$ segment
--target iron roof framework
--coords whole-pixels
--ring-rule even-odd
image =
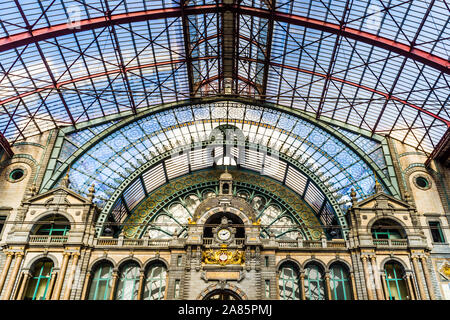
[[[161,0],[157,1],[131,0],[64,1],[60,0],[15,0],[4,4],[0,16],[0,140],[6,150],[5,137],[11,145],[18,140],[58,127],[73,125],[114,114],[135,114],[146,108],[162,104],[212,96],[246,97],[294,108],[315,115],[317,119],[330,118],[361,128],[392,137],[430,154],[450,130],[449,89],[450,7],[446,1],[432,0],[398,0],[394,1],[328,0],[258,0]]]

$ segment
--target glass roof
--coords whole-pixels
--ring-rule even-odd
[[[164,103],[185,101],[189,99],[221,95],[246,97],[298,109],[321,118],[333,119],[397,139],[430,154],[450,127],[449,94],[450,9],[447,2],[428,0],[332,0],[237,0],[224,2],[217,0],[178,1],[174,0],[97,0],[89,1],[43,0],[19,0],[3,3],[0,17],[0,132],[11,143],[53,128],[73,125],[114,114],[124,115],[133,114]]]
[[[68,169],[71,189],[86,196],[90,185],[95,184],[95,202],[108,213],[112,212],[115,221],[119,222],[127,213],[132,211],[147,195],[169,181],[192,172],[224,164],[225,157],[233,158],[228,163],[243,169],[257,172],[287,186],[303,198],[317,215],[328,215],[337,209],[342,214],[350,204],[350,190],[354,188],[360,199],[366,198],[374,193],[375,177],[382,182],[385,193],[396,194],[389,177],[383,147],[380,142],[344,129],[337,128],[333,133],[312,122],[278,110],[234,102],[216,102],[168,109],[139,118],[129,117],[129,121],[113,121],[66,134],[61,142],[61,148],[55,150],[55,164],[52,175],[44,180],[42,191],[55,186]],[[225,146],[220,140],[213,139],[217,130],[225,127],[232,128],[242,136],[242,144]],[[332,200],[336,207],[332,210]],[[131,179],[130,175],[139,173]]]

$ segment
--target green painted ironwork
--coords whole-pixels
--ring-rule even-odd
[[[278,285],[279,285],[279,294],[281,300],[300,300],[299,289],[299,274],[294,266],[288,264],[284,264],[281,268],[280,273]]]
[[[104,262],[99,265],[96,270],[90,286],[89,300],[108,300],[111,288],[112,273],[113,269],[109,263]]]
[[[27,290],[27,295],[26,293],[25,299],[38,300],[45,300],[47,293],[50,281],[53,268],[53,262],[49,261],[41,261],[37,263],[33,276],[30,280]]]
[[[396,263],[387,263],[384,270],[385,274],[387,287],[389,296],[389,300],[401,300],[410,299],[407,293],[406,282],[404,278],[404,273],[400,265]]]

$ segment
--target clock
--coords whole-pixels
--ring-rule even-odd
[[[217,235],[218,239],[222,241],[226,241],[230,239],[231,235],[231,234],[230,230],[226,228],[223,228],[218,230]]]

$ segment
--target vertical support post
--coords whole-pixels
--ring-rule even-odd
[[[59,274],[56,285],[55,290],[52,296],[52,300],[59,300],[61,292],[62,287],[64,280],[70,255],[70,253],[68,252],[64,252],[63,255],[63,259],[60,273]]]
[[[365,280],[366,288],[369,300],[374,300],[373,298],[373,294],[371,288],[369,272],[368,271],[367,256],[364,255],[361,257],[363,265],[363,269]]]
[[[409,274],[406,275],[406,280],[408,288],[410,295],[411,300],[416,300],[415,297],[414,289],[413,288],[412,284],[411,275]]]
[[[73,256],[72,267],[71,272],[69,276],[69,278],[67,282],[67,286],[64,295],[63,300],[69,300],[74,279],[77,265],[80,255],[78,252],[76,252],[72,254]]]
[[[428,291],[430,299],[430,300],[434,300],[436,299],[435,296],[433,289],[433,287],[429,271],[427,263],[427,259],[426,256],[421,256],[420,259],[422,266]]]
[[[23,300],[25,292],[25,291],[27,287],[28,282],[31,276],[31,275],[29,272],[25,271],[23,273],[21,286],[17,296],[17,300]]]
[[[354,271],[350,272],[350,279],[351,283],[352,291],[353,300],[358,300],[357,291],[355,280],[354,273],[352,272]]]
[[[421,278],[421,276],[417,261],[418,258],[416,256],[412,256],[414,257],[411,257],[412,262],[416,279],[417,281],[418,286],[421,300],[426,300],[426,296],[425,292]]]
[[[118,272],[117,270],[113,270],[112,277],[112,281],[111,290],[109,298],[109,300],[114,300],[115,294],[116,285],[118,277]]]
[[[0,276],[0,295],[5,283],[9,270],[14,254],[14,253],[9,251],[7,252],[6,253],[6,259],[4,267]]]
[[[53,292],[53,290],[58,273],[57,271],[53,271],[51,275],[51,277],[48,290],[46,295],[45,300],[50,300]]]
[[[89,287],[91,275],[91,272],[88,270],[86,275],[83,287],[81,298],[81,300],[86,300],[87,292],[87,291]]]
[[[15,253],[16,259],[13,271],[4,295],[2,299],[5,300],[9,300],[11,296],[17,276],[21,264],[24,256],[24,252],[17,252]]]
[[[139,287],[138,289],[137,300],[142,300],[142,295],[144,283],[145,275],[145,270],[140,270]]]
[[[375,256],[371,256],[370,258],[373,272],[375,285],[377,298],[379,300],[384,300],[382,291],[381,290],[381,286],[379,282],[380,280],[378,273],[378,270],[376,264],[376,258]]]
[[[306,300],[305,289],[304,278],[305,280],[305,273],[303,270],[300,275],[300,296],[301,300]]]

